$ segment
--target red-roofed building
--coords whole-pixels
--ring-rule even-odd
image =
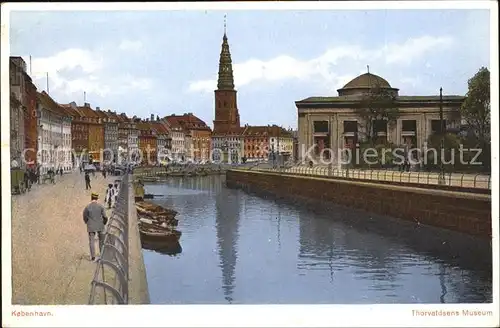
[[[82,115],[84,121],[88,123],[88,153],[89,159],[100,162],[102,160],[101,153],[104,149],[104,126],[102,122],[102,118],[92,109],[90,103],[85,103],[84,106],[77,107],[77,109]]]
[[[118,123],[115,117],[111,113],[111,111],[103,111],[97,106],[95,113],[99,116],[101,121],[103,125],[104,141],[104,146],[105,152],[103,152],[103,163],[105,160],[108,164],[111,162],[116,162],[118,149],[118,141],[117,143],[118,135]]]
[[[209,157],[211,146],[211,138],[212,132],[205,122],[191,113],[186,113],[182,115],[174,115],[166,116],[163,120],[167,121],[172,126],[176,126],[181,128],[184,130],[185,148],[186,157],[195,161],[205,160],[209,159]]]
[[[157,139],[157,145],[158,161],[162,164],[166,164],[171,158],[170,148],[171,146],[170,127],[167,121],[158,119],[155,121],[151,121],[150,124],[153,129],[156,133]]]
[[[80,165],[79,161],[81,156],[87,157],[89,134],[89,124],[84,118],[83,114],[79,111],[77,106],[75,102],[72,102],[68,104],[60,104],[66,111],[71,118],[71,146],[73,151],[71,161],[72,159],[72,165],[75,166]]]
[[[157,141],[156,130],[152,126],[149,120],[145,120],[137,122],[138,135],[139,145],[139,149],[141,152],[142,157],[141,164],[144,165],[156,165],[158,161],[157,160]]]

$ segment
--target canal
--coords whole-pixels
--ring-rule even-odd
[[[472,303],[492,301],[491,243],[458,233],[437,229],[341,207],[334,210],[315,208],[261,197],[225,187],[224,177],[208,176],[207,177],[173,178],[164,183],[146,185],[146,192],[165,196],[154,201],[178,211],[179,229],[183,234],[181,238],[182,253],[172,256],[143,249],[150,295],[151,304],[248,304],[347,303],[351,304],[376,303]]]

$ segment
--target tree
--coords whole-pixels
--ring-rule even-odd
[[[476,145],[483,150],[482,157],[482,161],[488,168],[490,164],[489,151],[491,146],[490,125],[490,73],[488,69],[482,66],[472,78],[468,80],[468,90],[466,99],[462,105],[460,111],[468,126],[468,129],[472,134],[476,140]]]
[[[368,144],[374,145],[376,138],[376,132],[374,128],[377,121],[385,121],[388,127],[389,126],[394,123],[399,115],[399,110],[396,103],[396,97],[388,89],[380,87],[380,85],[377,85],[370,90],[368,94],[364,96],[357,107],[356,112],[360,116],[361,120],[360,124],[364,131],[364,137]]]
[[[446,133],[444,136],[443,153],[444,157],[441,156],[441,136],[438,132],[429,136],[427,140],[427,150],[430,150],[425,154],[423,154],[423,164],[426,169],[430,171],[435,171],[439,170],[441,161],[444,163],[450,161],[453,152],[455,154],[452,156],[457,156],[458,151],[461,142],[459,137],[455,134],[451,133]],[[458,169],[460,165],[458,156],[457,158],[454,158],[454,164],[446,164],[444,165],[447,171],[452,171]]]

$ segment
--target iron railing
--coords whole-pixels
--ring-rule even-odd
[[[122,179],[116,203],[106,227],[104,245],[101,251],[101,255],[97,262],[95,272],[91,284],[91,288],[89,300],[89,305],[102,304],[128,304],[129,256],[129,174],[125,174]]]
[[[219,164],[194,164],[174,165],[166,167],[165,166],[147,167],[141,167],[141,166],[134,168],[133,175],[137,177],[153,177],[165,175],[166,173],[170,174],[181,173],[194,173],[202,171],[209,172],[217,172],[224,173],[227,169],[240,167],[249,166],[249,164],[232,164],[223,163]]]
[[[311,167],[304,165],[299,165],[295,166],[274,168],[264,168],[260,167],[251,169],[255,171],[266,171],[284,174],[294,174],[307,176],[334,177],[363,180],[369,180],[391,182],[436,185],[440,184],[439,178],[440,174],[436,172],[400,171],[391,170],[347,169],[341,169],[324,166],[315,166]],[[454,173],[446,173],[443,185],[454,187],[485,189],[491,190],[491,176],[482,174]]]

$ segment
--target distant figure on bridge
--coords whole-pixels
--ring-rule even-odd
[[[85,172],[85,176],[86,190],[91,189],[90,178],[90,176],[88,172]]]
[[[91,203],[86,206],[83,212],[83,218],[84,222],[87,226],[87,229],[89,237],[90,256],[92,261],[96,261],[95,246],[95,239],[97,233],[98,234],[100,255],[102,256],[102,249],[104,245],[104,228],[107,223],[108,219],[103,205],[97,202],[99,197],[97,193],[91,193]]]

